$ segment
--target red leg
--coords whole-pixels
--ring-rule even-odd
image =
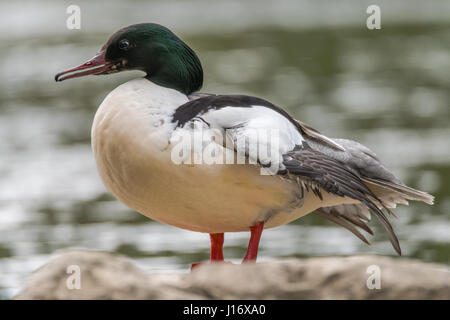
[[[224,233],[213,233],[215,234],[210,234],[211,246],[210,257],[210,261],[211,263],[216,262],[220,262],[224,261],[223,250],[224,237]]]
[[[210,252],[210,263],[219,263],[224,262],[223,249],[224,237],[224,233],[214,233],[210,234],[211,247]],[[192,270],[201,265],[205,263],[203,262],[199,262],[195,263],[191,263],[191,269]]]
[[[256,261],[258,250],[260,240],[264,226],[264,223],[265,222],[261,221],[254,225],[255,226],[250,227],[251,235],[247,251],[245,256],[243,260],[243,263],[253,262],[257,262]]]

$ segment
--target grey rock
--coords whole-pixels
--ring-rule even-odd
[[[73,250],[62,252],[32,275],[25,288],[14,299],[450,299],[450,271],[447,266],[422,262],[410,259],[371,255],[347,257],[325,257],[302,259],[286,259],[254,264],[238,265],[225,264],[203,265],[189,274],[149,274],[142,271],[126,258],[108,253],[83,250]],[[372,265],[379,266],[381,289],[368,289],[367,282],[371,274],[367,272],[367,268]],[[80,266],[80,289],[69,289],[67,285],[73,275],[66,272],[69,265]]]

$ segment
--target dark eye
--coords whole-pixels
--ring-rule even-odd
[[[130,48],[130,42],[126,39],[124,39],[120,41],[118,45],[119,49],[122,50],[126,51],[127,50]]]

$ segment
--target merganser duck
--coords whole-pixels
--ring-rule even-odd
[[[92,129],[92,146],[99,174],[105,185],[115,197],[131,208],[152,219],[181,228],[210,234],[212,263],[223,262],[224,232],[250,231],[250,241],[243,262],[256,262],[259,243],[263,229],[283,225],[311,213],[324,217],[348,229],[364,242],[369,243],[357,227],[373,235],[367,223],[370,219],[370,210],[381,221],[396,252],[401,255],[399,242],[387,218],[396,204],[408,204],[408,200],[419,200],[431,205],[435,198],[427,193],[406,186],[387,169],[370,149],[352,140],[329,138],[302,122],[295,119],[280,107],[260,98],[242,95],[201,94],[203,71],[198,57],[191,48],[167,28],[153,23],[142,23],[121,29],[112,35],[97,55],[82,65],[57,74],[54,80],[59,81],[82,76],[108,74],[128,70],[143,70],[147,76],[126,82],[110,92],[101,104],[95,116]],[[212,139],[216,153],[226,157],[244,156],[244,163],[236,164],[181,162],[174,161],[174,150],[180,146],[174,137],[181,134],[210,133],[222,133],[225,139]],[[256,147],[260,150],[269,148],[271,156],[258,152],[250,152],[250,135],[261,130],[270,130],[277,133],[276,142],[266,137],[257,140]],[[269,174],[261,174],[264,168],[272,167],[273,162],[277,162],[276,170]],[[238,149],[239,141],[246,141],[243,149]],[[196,153],[190,149],[184,155]]]

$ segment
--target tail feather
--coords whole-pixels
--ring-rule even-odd
[[[394,208],[395,207],[395,203],[408,204],[407,200],[412,200],[421,201],[430,205],[433,205],[434,201],[434,196],[422,191],[403,185],[392,182],[380,180],[369,178],[363,178],[363,181],[367,183],[386,190],[387,192],[391,191],[400,196],[400,197],[393,198],[391,194],[390,200],[385,200],[388,202],[392,202],[395,198]],[[382,200],[385,196],[381,194],[379,196]],[[392,206],[392,203],[388,204]]]

